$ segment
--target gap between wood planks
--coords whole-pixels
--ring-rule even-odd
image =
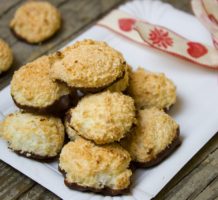
[[[1,15],[0,13],[0,20],[3,15],[4,15],[19,4],[22,0],[1,0],[1,4],[0,11]]]

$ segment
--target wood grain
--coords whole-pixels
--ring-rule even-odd
[[[28,199],[35,200],[44,200],[42,199],[49,200],[57,200],[61,198],[59,198],[49,191],[41,186],[37,184],[38,185],[34,185],[34,187],[33,187],[27,192],[21,195],[18,199],[21,200],[30,200]]]
[[[30,179],[11,167],[2,162],[0,162],[0,198],[1,200],[6,199],[16,199],[23,193],[30,189],[35,183],[35,182]]]
[[[16,7],[17,4],[23,0],[1,0],[0,13],[0,17],[2,17],[4,15],[14,7]]]
[[[108,12],[110,10],[125,0],[57,0],[50,0],[52,4],[56,5],[62,14],[63,18],[63,26],[60,32],[47,42],[39,45],[30,45],[16,39],[10,31],[8,25],[17,7],[25,1],[19,0],[0,0],[0,37],[4,39],[12,46],[15,58],[12,69],[6,74],[0,77],[0,90],[8,84],[14,71],[24,64],[46,53],[52,52],[58,49],[74,38],[92,25],[98,19]],[[165,199],[170,200],[209,200],[218,199],[218,135],[216,134],[204,148],[189,162],[182,169],[154,199],[159,200]],[[6,164],[0,160],[0,200],[13,200],[17,199],[22,200],[51,200],[59,199],[57,196]],[[188,0],[162,0],[165,2],[169,2],[174,6],[187,12],[191,12],[190,1]]]

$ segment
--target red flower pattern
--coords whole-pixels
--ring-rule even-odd
[[[149,40],[151,40],[153,45],[156,46],[161,47],[167,49],[168,47],[173,45],[173,41],[171,37],[169,37],[169,33],[166,31],[162,29],[154,28],[149,34]]]

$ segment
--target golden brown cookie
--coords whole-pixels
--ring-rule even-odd
[[[138,119],[137,117],[138,122],[137,126],[134,128],[133,132],[121,141],[121,145],[129,152],[133,161],[137,166],[144,167],[149,167],[155,165],[159,163],[166,157],[180,144],[179,133],[179,127],[177,123],[168,115],[164,112],[156,108],[152,108],[148,109],[140,110],[138,112]]]
[[[94,92],[101,91],[106,88],[110,86],[116,82],[124,78],[125,74],[126,63],[121,53],[120,53],[106,44],[105,42],[101,42],[92,40],[82,40],[84,41],[77,42],[73,45],[66,48],[62,51],[55,54],[51,56],[52,66],[51,74],[54,79],[64,82],[69,86],[75,88],[82,90],[84,92]]]
[[[70,126],[70,122],[71,118],[70,114],[67,113],[65,118],[64,121],[65,132],[67,133],[68,138],[72,141],[73,141],[78,138],[80,137],[74,129]]]
[[[140,68],[136,71],[134,71],[130,73],[130,78],[128,90],[128,93],[134,98],[135,102],[137,108],[147,108],[156,107],[160,109],[168,110],[176,101],[176,88],[172,81],[167,78],[163,73],[154,73],[147,71],[142,68]]]
[[[65,84],[61,83],[54,82],[50,77],[50,69],[51,67],[50,62],[47,56],[43,56],[34,61],[27,64],[14,73],[11,83],[11,94],[15,103],[19,107],[23,109],[31,112],[44,113],[59,113],[62,111],[64,111],[70,107],[72,102],[71,97],[71,91]]]
[[[79,102],[75,108],[71,109],[68,113],[70,120],[69,125],[75,130],[77,134],[85,138],[93,141],[97,144],[102,144],[111,143],[117,141],[126,136],[132,127],[135,122],[135,111],[134,102],[132,98],[121,93],[105,91],[101,93],[86,96]]]
[[[124,92],[127,88],[129,84],[129,67],[130,66],[126,65],[125,69],[125,73],[123,77],[124,78],[122,78],[114,83],[110,86],[107,88],[105,89],[110,91],[113,92]]]
[[[63,145],[64,139],[64,127],[60,119],[55,117],[43,116],[20,112],[16,112],[7,116],[3,122],[3,128],[2,135],[4,139],[8,142],[10,149],[19,154],[27,157],[39,160],[45,160],[53,158],[57,156],[60,152]]]
[[[112,196],[122,194],[128,191],[130,184],[130,178],[132,174],[131,170],[129,169],[130,157],[129,153],[117,144],[113,144],[100,146],[96,145],[90,141],[80,138],[79,138],[74,141],[72,141],[65,145],[62,150],[60,155],[59,166],[60,171],[65,175],[65,184],[70,188],[82,191],[91,191],[101,193]]]
[[[12,51],[8,44],[4,41],[1,38],[0,40],[0,74],[6,71],[11,67],[13,60],[13,56]]]
[[[53,35],[60,29],[61,25],[61,17],[59,11],[52,5],[48,2],[44,1],[28,1],[18,8],[13,18],[10,23],[10,27],[17,37],[22,39],[29,43],[39,43],[49,38]]]

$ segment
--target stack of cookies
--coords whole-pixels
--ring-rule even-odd
[[[7,141],[11,150],[23,156],[38,160],[51,160],[58,157],[60,170],[65,178],[64,182],[69,187],[77,190],[98,192],[109,195],[119,195],[129,190],[133,171],[132,166],[139,167],[150,167],[159,163],[180,144],[178,124],[166,113],[176,101],[176,88],[171,80],[161,73],[153,73],[140,68],[136,71],[132,70],[125,60],[121,53],[109,46],[105,42],[90,40],[83,40],[72,45],[59,52],[47,56],[43,56],[24,66],[14,73],[11,83],[11,95],[15,103],[21,110],[6,117],[2,124],[1,136]]]

